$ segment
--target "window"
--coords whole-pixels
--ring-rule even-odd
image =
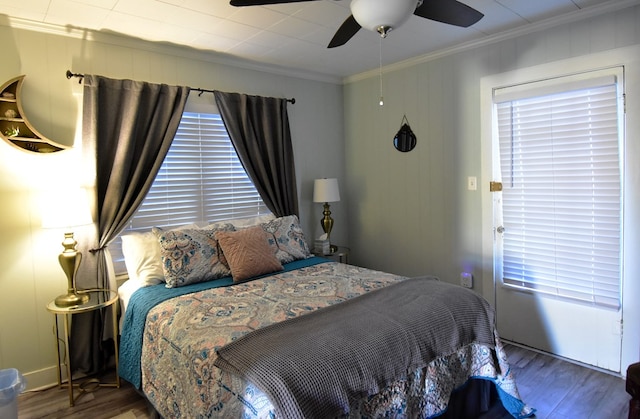
[[[622,117],[620,71],[618,75],[583,77],[576,81],[548,83],[544,86],[519,86],[495,91],[503,191],[503,224],[505,228],[503,247],[503,281],[505,285],[566,297],[610,307],[619,307],[621,280],[621,242],[622,180],[621,159]]]
[[[171,228],[193,223],[209,223],[233,219],[262,215],[270,213],[245,171],[228,136],[220,115],[194,112],[184,112],[177,133],[150,190],[126,229],[121,234],[137,231],[150,231],[153,226]],[[121,241],[118,237],[109,247],[114,263],[115,273],[126,272],[121,246]]]

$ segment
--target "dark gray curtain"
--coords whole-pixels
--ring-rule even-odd
[[[214,96],[225,126],[242,164],[268,208],[275,216],[299,215],[293,151],[287,111],[287,99],[263,97],[215,91]]]
[[[160,168],[177,130],[190,88],[126,80],[116,80],[94,75],[84,75],[83,117],[83,161],[88,164],[90,170],[95,170],[95,199],[93,213],[96,230],[92,243],[82,243],[89,246],[89,252],[85,250],[79,278],[79,288],[114,288],[110,275],[111,265],[107,245],[120,233],[143,200]],[[73,368],[85,372],[94,372],[102,368],[111,351],[103,346],[105,325],[111,325],[109,315],[103,320],[98,312],[75,316],[72,328]]]

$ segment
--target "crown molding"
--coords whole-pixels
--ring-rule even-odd
[[[197,49],[167,42],[145,40],[114,32],[95,30],[65,25],[52,24],[7,16],[7,21],[1,21],[0,24],[14,28],[102,43],[133,48],[207,62],[278,75],[335,84],[346,84],[378,76],[380,72],[379,68],[345,77],[335,76],[304,70],[300,70],[244,59],[220,52]],[[400,70],[455,54],[563,25],[572,23],[640,4],[640,0],[620,0],[592,6],[571,13],[550,18],[542,21],[481,38],[384,66],[381,72],[386,73]]]
[[[382,67],[382,72],[387,73],[411,67],[416,65],[435,60],[458,53],[463,52],[511,39],[563,25],[572,23],[587,19],[607,13],[638,5],[640,4],[640,0],[623,0],[617,2],[613,1],[581,9],[571,13],[550,18],[545,20],[495,34],[471,41],[459,44],[455,46],[394,63]],[[346,84],[374,77],[378,77],[380,73],[380,69],[375,69],[364,72],[343,78],[343,84]]]

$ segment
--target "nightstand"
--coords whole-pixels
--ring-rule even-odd
[[[58,387],[63,388],[62,378],[60,346],[59,317],[63,317],[64,337],[64,357],[68,381],[66,385],[68,389],[70,406],[74,406],[75,400],[83,394],[97,390],[100,386],[120,388],[120,381],[117,372],[119,363],[118,346],[116,342],[114,356],[115,360],[116,374],[115,382],[111,383],[102,383],[97,379],[89,379],[79,384],[74,384],[71,372],[71,363],[69,343],[70,327],[70,322],[71,318],[74,314],[85,313],[106,308],[112,306],[113,325],[114,339],[117,339],[118,333],[117,310],[118,294],[114,291],[103,289],[94,289],[88,290],[78,291],[89,295],[89,300],[83,304],[67,307],[56,306],[55,301],[51,301],[46,307],[48,311],[54,314],[55,340],[57,359]],[[74,399],[74,387],[79,388],[79,394]]]
[[[333,261],[348,264],[349,262],[349,258],[350,248],[342,246],[338,246],[337,251],[331,254],[325,255],[320,252],[313,251],[314,256],[323,257],[329,259]]]

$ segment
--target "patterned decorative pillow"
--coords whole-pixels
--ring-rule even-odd
[[[273,248],[269,245],[265,231],[259,226],[255,226],[235,231],[231,231],[219,232],[217,236],[219,242],[230,268],[234,282],[242,281],[257,276],[282,270],[283,266],[275,256]]]
[[[125,261],[129,280],[144,286],[154,285],[165,282],[164,272],[162,266],[161,252],[157,236],[151,231],[141,233],[133,232],[121,236],[122,242],[122,251]],[[189,224],[170,229],[172,230],[193,229],[200,228],[195,224]]]
[[[276,256],[282,264],[291,262],[296,260],[308,258],[311,254],[302,229],[300,226],[297,215],[290,215],[288,216],[280,217],[266,223],[262,223],[262,227],[269,235],[269,241],[270,245],[277,247]]]
[[[201,229],[189,229],[166,231],[155,227],[153,231],[157,236],[160,246],[162,263],[167,289],[229,276],[231,272],[222,259],[217,238],[217,235],[224,231],[231,231],[236,230],[232,224],[223,224],[214,229],[207,228]]]

